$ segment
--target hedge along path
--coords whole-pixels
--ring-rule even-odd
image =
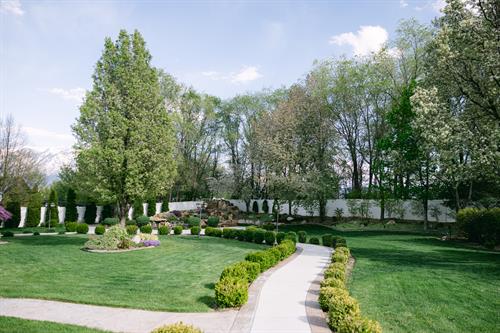
[[[12,299],[0,298],[0,316],[8,316],[36,320],[42,320],[83,326],[116,332],[149,333],[156,327],[181,321],[198,327],[206,333],[292,332],[297,333],[316,332],[306,313],[306,297],[311,285],[318,277],[328,264],[332,250],[327,247],[304,244],[297,244],[298,249],[295,253],[274,267],[260,274],[251,286],[248,302],[239,311],[234,309],[205,313],[184,313],[162,312],[71,303],[31,299]]]

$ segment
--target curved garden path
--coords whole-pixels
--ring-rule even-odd
[[[199,327],[206,333],[272,333],[276,332],[305,333],[324,332],[324,319],[318,317],[317,304],[317,290],[322,271],[330,261],[331,249],[317,245],[298,244],[298,252],[277,266],[263,273],[250,287],[248,303],[239,310],[228,310],[204,313],[175,313],[89,305],[45,300],[0,298],[0,316],[8,316],[36,320],[41,320],[85,326],[115,332],[148,333],[157,326],[182,321]]]

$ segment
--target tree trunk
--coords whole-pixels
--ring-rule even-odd
[[[130,205],[126,203],[120,203],[119,206],[119,211],[120,225],[124,228],[125,228],[127,217],[128,211],[130,207]]]
[[[291,216],[292,214],[292,200],[289,200],[288,203],[288,215]]]

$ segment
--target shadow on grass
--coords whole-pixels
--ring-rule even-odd
[[[11,243],[15,243],[32,246],[45,246],[70,245],[74,245],[81,246],[89,239],[84,235],[70,235],[72,236],[64,235],[55,235],[45,236],[39,235],[41,236],[26,236],[10,238],[9,239],[14,241]]]
[[[216,307],[216,304],[215,297],[213,296],[201,296],[196,300],[204,304],[213,309],[217,308]]]

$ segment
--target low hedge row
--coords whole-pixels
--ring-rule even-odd
[[[248,299],[248,290],[249,284],[255,280],[260,273],[275,265],[295,252],[296,248],[294,242],[290,240],[285,240],[280,244],[268,249],[251,253],[246,256],[244,261],[236,263],[226,267],[223,271],[219,280],[215,286],[215,297],[217,305],[222,308],[233,307],[239,307],[246,303]]]
[[[236,239],[242,241],[253,242],[259,244],[264,244],[273,245],[276,243],[280,244],[283,240],[287,239],[292,240],[295,244],[297,241],[297,234],[294,232],[290,232],[286,233],[282,232],[276,232],[255,227],[251,226],[244,229],[225,228],[221,229],[209,226],[205,228],[205,235],[215,237],[222,237],[228,239]]]
[[[330,328],[337,333],[381,333],[382,329],[378,322],[362,317],[358,302],[350,296],[346,286],[346,268],[350,252],[348,248],[344,246],[345,241],[336,242],[336,237],[331,239],[332,244],[336,244],[335,250],[332,256],[332,262],[324,274],[324,279],[321,283],[319,298],[319,302],[321,309],[327,313],[327,321]],[[326,240],[323,236],[323,244]],[[327,238],[327,244],[331,240]]]

